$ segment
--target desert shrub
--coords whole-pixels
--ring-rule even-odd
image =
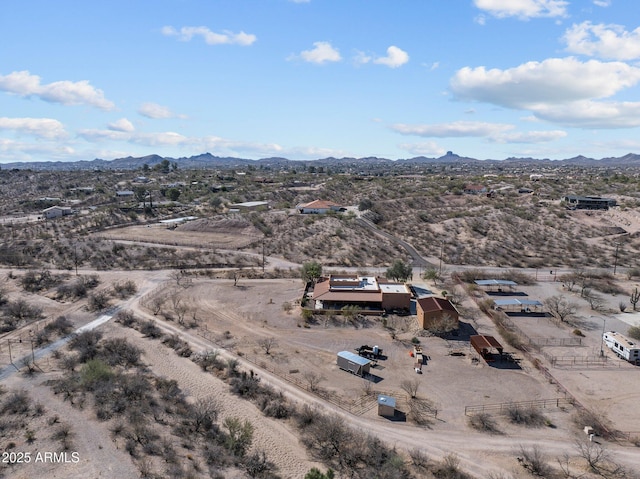
[[[75,435],[72,430],[71,426],[66,423],[60,424],[50,438],[54,440],[60,441],[62,446],[63,450],[70,450],[72,447],[72,440]]]
[[[225,439],[225,446],[234,456],[243,458],[253,442],[253,425],[247,420],[242,421],[238,418],[228,417],[223,422],[224,427],[227,429],[227,435]]]
[[[171,380],[159,377],[154,378],[155,383],[155,387],[156,391],[160,394],[161,399],[173,404],[184,403],[184,395],[178,385],[177,380]]]
[[[53,321],[47,324],[44,329],[46,329],[50,331],[59,333],[61,335],[66,335],[70,333],[73,329],[73,324],[64,316],[59,316]]]
[[[277,393],[271,389],[266,387],[262,389],[262,393],[258,400],[258,406],[265,416],[280,419],[285,419],[290,417],[292,413],[292,408],[288,403],[286,399],[282,393]]]
[[[30,304],[24,299],[17,299],[17,300],[8,302],[5,307],[5,314],[11,318],[13,318],[18,321],[27,320],[35,320],[43,317],[42,310],[41,308]]]
[[[485,432],[494,433],[498,433],[499,431],[497,424],[495,420],[490,414],[486,413],[478,413],[470,416],[468,422],[471,427],[477,430]]]
[[[115,295],[119,298],[123,299],[127,298],[131,296],[137,292],[137,287],[134,281],[128,280],[122,283],[118,282],[113,284],[113,288]]]
[[[295,417],[297,426],[301,429],[303,429],[319,420],[321,413],[317,408],[304,404],[301,408],[296,411]]]
[[[547,462],[547,460],[538,446],[534,446],[530,448],[521,447],[519,461],[525,469],[527,469],[532,475],[540,477],[550,477],[552,469]]]
[[[229,384],[232,393],[242,397],[253,398],[257,397],[260,390],[259,378],[253,374],[253,371],[249,374],[243,371],[239,377],[232,378]]]
[[[113,376],[113,372],[108,364],[99,359],[91,359],[83,365],[80,371],[80,380],[81,384],[85,389],[92,390],[97,383],[108,381]]]
[[[24,290],[33,293],[53,287],[61,281],[60,277],[52,275],[50,271],[46,270],[39,272],[31,270],[25,273],[20,279],[20,283]]]
[[[190,407],[187,414],[192,426],[193,432],[207,431],[213,427],[218,416],[218,408],[214,400],[208,399],[200,399]]]
[[[628,329],[628,333],[627,333],[629,337],[638,340],[640,340],[640,327],[636,326],[632,326]]]
[[[102,350],[100,354],[101,358],[108,364],[112,366],[120,365],[126,367],[131,367],[137,365],[140,359],[141,350],[137,347],[128,342],[125,338],[115,338],[106,340],[102,344]]]
[[[137,320],[135,316],[132,311],[125,310],[121,310],[116,314],[115,321],[120,324],[127,327],[133,327],[137,324]]]
[[[104,291],[99,291],[88,296],[87,307],[88,311],[100,311],[105,309],[110,306],[109,299],[109,294]]]
[[[32,401],[28,393],[23,390],[10,393],[5,399],[0,407],[0,414],[27,415],[32,407]]]
[[[265,452],[261,450],[256,450],[244,459],[244,467],[250,478],[260,478],[264,479],[271,478],[276,478],[280,476],[274,474],[276,467],[274,463],[268,460],[268,458]]]
[[[162,331],[156,324],[152,319],[147,321],[143,321],[140,325],[140,332],[146,337],[156,339],[163,336]]]
[[[162,341],[162,343],[173,349],[182,357],[189,357],[192,355],[192,351],[188,342],[180,338],[177,334],[172,334],[174,335],[166,336]]]
[[[78,360],[82,363],[95,358],[99,351],[98,344],[103,334],[97,330],[91,330],[89,331],[85,331],[75,336],[69,343],[69,349],[79,352]]]
[[[533,427],[539,427],[545,424],[546,422],[544,415],[537,409],[533,407],[524,408],[517,405],[513,404],[507,407],[507,416],[512,423]]]
[[[200,366],[203,371],[217,370],[221,370],[224,368],[224,364],[222,360],[218,358],[218,351],[213,350],[209,350],[198,354],[193,357],[193,361]]]
[[[77,278],[76,280],[69,284],[63,284],[59,286],[56,291],[56,295],[59,300],[67,298],[78,299],[86,297],[89,290],[95,288],[99,283],[97,275],[92,275],[90,276],[82,276]]]
[[[469,476],[459,469],[459,457],[452,453],[444,457],[442,463],[437,466],[433,472],[434,476],[438,479],[469,479]]]

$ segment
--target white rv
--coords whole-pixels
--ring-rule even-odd
[[[607,346],[620,357],[634,363],[640,362],[640,346],[632,341],[632,340],[619,333],[613,331],[604,333],[603,339]]]

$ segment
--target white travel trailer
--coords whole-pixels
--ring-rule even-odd
[[[603,339],[607,346],[620,357],[634,363],[640,362],[640,346],[622,334],[613,331],[611,332],[604,332]]]

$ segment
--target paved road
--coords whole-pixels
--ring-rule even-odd
[[[422,257],[411,244],[388,233],[377,228],[377,226],[370,221],[361,217],[356,219],[358,223],[371,231],[375,234],[390,240],[405,249],[412,259],[411,265],[415,267],[423,267],[434,268],[435,266]]]
[[[75,336],[80,333],[94,329],[110,320],[118,309],[114,308],[110,313],[102,315],[93,321],[77,329],[70,334],[46,346],[33,350],[33,354],[29,354],[14,361],[13,365],[9,365],[0,371],[0,381],[4,380],[14,374],[20,369],[26,366],[32,359],[36,361],[67,344]]]

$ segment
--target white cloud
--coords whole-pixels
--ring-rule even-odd
[[[39,157],[44,157],[48,160],[57,160],[68,161],[70,156],[74,155],[77,152],[71,147],[66,145],[62,145],[58,142],[23,142],[0,138],[0,162],[31,161],[35,161],[32,155],[36,155]]]
[[[631,60],[640,58],[640,27],[630,32],[626,31],[623,26],[615,25],[593,24],[587,21],[580,24],[574,24],[571,28],[567,30],[563,38],[567,45],[567,50],[573,53],[599,57],[608,59],[623,60]]]
[[[377,64],[381,64],[387,66],[391,68],[396,68],[401,66],[405,64],[409,61],[409,55],[404,51],[397,47],[393,45],[387,48],[387,55],[384,57],[380,57],[372,61]]]
[[[65,138],[67,134],[62,123],[55,119],[41,118],[14,118],[0,117],[0,130],[11,130],[17,132],[30,134],[39,137],[49,139],[60,139]]]
[[[141,105],[138,110],[138,113],[148,118],[155,119],[162,119],[179,118],[183,119],[187,116],[172,112],[169,108],[152,102],[146,102]]]
[[[555,105],[568,103],[581,100],[610,97],[624,88],[630,87],[640,82],[640,69],[621,62],[611,62],[605,63],[594,60],[582,62],[572,57],[548,59],[542,62],[529,62],[508,70],[463,67],[455,74],[450,83],[451,91],[460,99],[486,102],[511,108],[537,110],[549,104]]]
[[[243,32],[237,33],[226,31],[222,33],[217,33],[212,31],[208,28],[203,26],[189,26],[183,27],[178,30],[171,26],[166,26],[161,29],[162,34],[166,36],[176,36],[181,41],[189,41],[195,36],[201,36],[208,45],[233,44],[244,46],[248,46],[254,43],[257,39],[255,35]]]
[[[133,132],[135,129],[134,125],[126,118],[122,118],[108,125],[108,129],[113,131],[128,132]]]
[[[567,15],[567,6],[569,2],[562,0],[473,0],[476,7],[498,18],[515,17],[522,19],[527,19],[537,17],[561,17]],[[484,20],[475,19],[479,23],[484,24]]]
[[[353,59],[354,63],[357,65],[361,65],[369,63],[372,59],[372,57],[364,52],[360,51],[356,51],[356,53]]]
[[[534,112],[536,116],[544,120],[579,128],[627,128],[640,126],[640,102],[603,102],[585,100],[563,105],[541,105]]]
[[[105,110],[111,110],[115,108],[113,102],[105,99],[104,94],[101,90],[95,88],[86,80],[75,82],[65,80],[46,84],[41,84],[41,78],[26,71],[17,71],[4,76],[0,75],[0,90],[15,94],[24,97],[29,97],[34,96],[48,102],[59,103],[66,105],[90,105]]]
[[[307,62],[319,64],[323,64],[329,62],[338,62],[342,60],[342,58],[338,50],[332,47],[330,42],[320,41],[318,42],[314,42],[314,48],[310,50],[304,50],[299,55],[301,59]]]
[[[565,137],[567,133],[561,130],[517,132],[515,125],[483,122],[457,121],[448,123],[415,125],[399,124],[393,125],[391,129],[401,134],[428,137],[446,138],[451,137],[483,137],[493,142],[502,143],[536,143],[552,141]],[[431,142],[420,144],[428,146],[436,144]]]
[[[593,0],[593,3],[597,6],[603,7],[608,7],[612,4],[611,0]]]
[[[462,121],[457,121],[448,123],[415,125],[399,124],[392,125],[391,129],[399,133],[407,135],[414,135],[426,137],[485,137],[498,134],[497,133],[513,129],[514,125],[482,122]]]
[[[547,131],[539,131],[517,132],[504,132],[490,137],[491,140],[498,143],[541,143],[558,140],[567,136],[567,132],[560,130],[551,130]]]
[[[412,154],[419,156],[442,156],[446,153],[446,149],[441,147],[436,142],[428,141],[430,142],[412,143],[403,143],[398,145],[398,147]]]

